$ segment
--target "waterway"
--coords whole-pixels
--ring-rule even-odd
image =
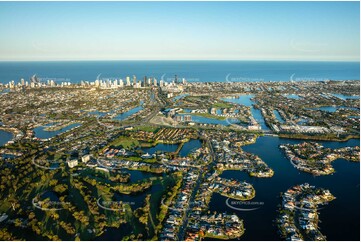
[[[295,94],[289,94],[287,95],[284,96],[290,99],[300,99],[301,97]]]
[[[316,110],[331,112],[336,112],[337,110],[342,108],[345,109],[355,110],[355,111],[359,110],[359,109],[351,107],[341,106],[322,106],[324,107],[311,108],[309,109]]]
[[[12,133],[1,130],[0,131],[0,146],[3,146],[4,145],[9,141],[13,139],[13,135]]]
[[[128,111],[121,114],[119,114],[113,118],[116,120],[119,120],[120,121],[124,120],[130,116],[137,113],[143,109],[143,108],[141,105],[136,107],[132,109],[131,109]]]
[[[176,101],[184,97],[189,96],[189,94],[183,94],[176,96],[171,99],[174,101]]]
[[[252,115],[254,118],[258,123],[261,126],[262,130],[270,130],[270,129],[266,124],[263,116],[260,110],[253,107],[254,102],[251,99],[255,96],[253,95],[241,95],[236,98],[224,98],[221,100],[233,103],[240,104],[250,107]]]
[[[47,131],[43,129],[55,124],[49,124],[42,126],[41,126],[34,128],[34,132],[36,137],[40,139],[47,139],[55,137],[55,136],[80,126],[80,124],[76,123],[75,123],[67,126],[58,130],[52,131]]]
[[[140,105],[125,112],[117,115],[113,118],[115,120],[122,121],[126,119],[134,114],[138,113],[139,111],[143,110],[143,106],[141,106],[145,103],[142,101],[141,100]],[[114,110],[112,110],[108,112],[92,111],[87,113],[90,115],[93,115],[99,117],[103,117],[108,114],[112,114],[116,111]]]
[[[254,95],[250,94],[248,95],[242,95],[238,96],[235,98],[222,98],[223,101],[231,102],[233,103],[240,104],[250,107],[255,103],[250,99],[254,97]]]
[[[148,179],[148,178],[156,176],[156,174],[152,173],[146,172],[135,170],[133,170],[123,169],[123,171],[130,174],[130,183],[135,183],[144,179]]]
[[[334,96],[344,100],[349,99],[360,99],[360,96],[352,96],[340,94],[331,94]]]
[[[141,148],[141,149],[143,152],[151,154],[151,155],[156,153],[157,151],[164,152],[174,152],[178,149],[179,145],[180,144],[166,144],[160,143],[155,146],[151,147]],[[202,144],[200,140],[191,140],[187,142],[186,142],[180,150],[179,152],[179,156],[181,157],[185,157],[189,155],[192,151],[202,147]]]
[[[228,179],[233,178],[242,181],[246,181],[252,184],[256,191],[256,197],[252,199],[253,205],[241,205],[238,207],[247,208],[260,208],[256,210],[245,212],[232,209],[226,205],[227,198],[215,193],[212,197],[210,204],[210,211],[228,212],[237,214],[244,220],[246,231],[242,239],[247,240],[280,240],[274,221],[276,219],[278,206],[281,202],[280,197],[280,193],[285,191],[295,185],[305,183],[328,189],[337,199],[331,202],[320,211],[321,231],[329,240],[359,240],[360,215],[360,164],[351,162],[341,159],[334,161],[333,165],[336,171],[334,175],[316,177],[310,174],[299,171],[292,166],[278,147],[281,144],[291,143],[292,144],[304,142],[303,140],[285,139],[264,136],[257,139],[257,143],[242,147],[247,152],[254,153],[264,160],[275,172],[273,178],[257,178],[249,177],[247,173],[239,171],[226,171],[220,176]],[[325,147],[334,148],[349,146],[355,146],[360,144],[359,140],[353,139],[346,142],[321,142]]]
[[[49,199],[49,201],[54,202],[59,202],[59,198],[57,194],[55,192],[51,191],[47,191],[40,195],[41,200]]]
[[[177,150],[178,146],[178,144],[166,144],[160,143],[155,146],[151,147],[141,148],[141,149],[144,153],[148,153],[152,155],[154,154],[158,151],[163,152],[175,152]]]
[[[202,147],[202,145],[201,141],[197,139],[198,140],[191,140],[183,145],[183,146],[179,152],[179,156],[184,157],[188,156],[191,152],[198,149]]]
[[[273,111],[277,119],[280,123],[284,123],[285,121],[281,116],[278,110],[275,110]]]

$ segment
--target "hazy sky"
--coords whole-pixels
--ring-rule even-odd
[[[111,60],[188,59],[206,60],[211,59],[252,60],[359,60],[360,42],[359,2],[131,2],[0,2],[0,60]]]

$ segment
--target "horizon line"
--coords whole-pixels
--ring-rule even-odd
[[[48,60],[0,60],[0,62],[70,62],[87,61],[91,62],[100,61],[135,61],[133,62],[140,61],[145,61],[143,62],[152,61],[266,61],[264,62],[272,61],[276,61],[285,62],[289,61],[296,62],[356,62],[360,63],[360,59],[356,60],[321,60],[323,59],[315,60],[310,59],[312,60],[307,59],[303,60],[293,59],[61,59],[57,60],[52,59]]]

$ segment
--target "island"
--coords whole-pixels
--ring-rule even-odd
[[[317,188],[306,183],[305,184],[297,185],[287,190],[282,196],[282,205],[279,211],[279,216],[277,219],[277,224],[280,232],[284,239],[291,240],[305,240],[322,241],[326,240],[326,236],[322,235],[318,227],[319,219],[319,210],[322,205],[325,205],[336,198],[327,190],[322,188]]]
[[[335,169],[331,166],[332,161],[342,158],[348,160],[355,162],[359,162],[360,152],[360,146],[352,147],[348,147],[340,148],[336,149],[326,148],[320,144],[315,142],[303,142],[303,143],[291,145],[291,144],[280,145],[280,149],[284,150],[287,157],[290,161],[293,166],[299,170],[310,173],[317,176],[320,175],[329,175],[335,172]]]
[[[247,224],[237,210],[226,210],[226,205],[215,212],[210,210],[211,198],[219,197],[240,201],[253,201],[259,194],[253,185],[259,180],[270,181],[275,175],[275,168],[265,162],[263,157],[247,151],[247,146],[254,144],[263,137],[300,139],[314,141],[294,145],[285,144],[280,147],[297,169],[317,175],[326,175],[334,172],[330,162],[339,158],[359,162],[359,147],[348,147],[336,149],[325,148],[314,140],[345,140],[359,137],[359,100],[350,97],[359,96],[359,81],[338,81],[260,82],[189,82],[185,79],[161,80],[152,77],[138,78],[111,81],[99,80],[72,83],[39,82],[33,76],[30,83],[0,84],[0,90],[10,89],[0,94],[0,129],[13,132],[16,136],[0,147],[0,211],[1,217],[0,232],[3,239],[64,240],[109,240],[109,234],[115,234],[123,240],[205,240],[210,239],[233,240],[240,239],[247,231]],[[278,220],[280,229],[284,238],[317,240],[325,238],[317,228],[317,206],[334,199],[327,191],[300,184],[283,195],[284,202]],[[224,174],[231,171],[239,174],[228,179]]]

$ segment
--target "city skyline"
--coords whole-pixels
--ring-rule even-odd
[[[0,2],[0,121],[0,241],[304,241],[360,241],[360,3],[355,1],[248,1],[134,1],[52,1],[4,2]]]
[[[359,61],[360,43],[359,2],[131,2],[0,2],[0,30],[5,38],[0,39],[0,61],[91,60],[272,60],[323,61]]]

